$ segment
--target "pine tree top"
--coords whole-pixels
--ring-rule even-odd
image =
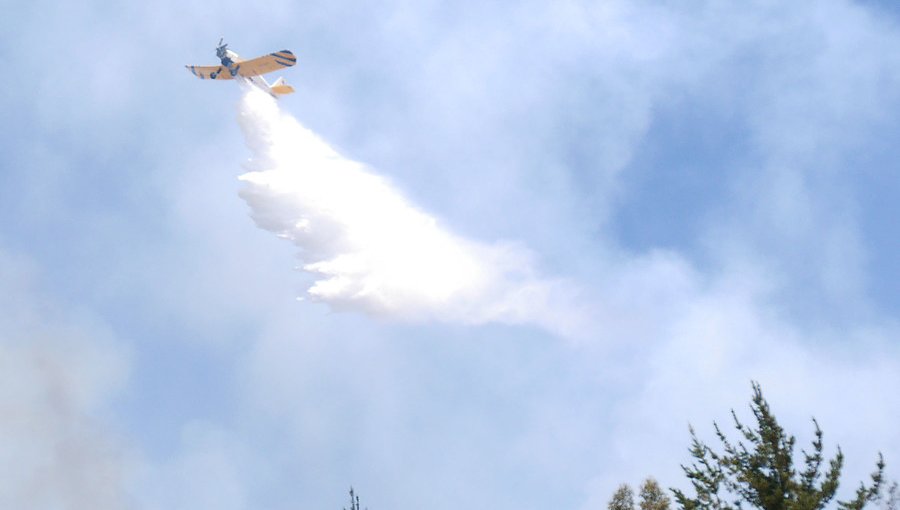
[[[696,493],[696,497],[689,497],[679,490],[673,490],[677,502],[683,510],[740,510],[746,505],[762,510],[821,510],[835,497],[843,464],[843,455],[840,448],[824,469],[822,432],[817,422],[813,419],[815,435],[810,452],[802,450],[803,465],[799,468],[794,466],[795,437],[787,434],[777,421],[762,393],[759,383],[753,382],[753,397],[750,405],[756,424],[753,428],[744,425],[732,409],[732,418],[740,440],[732,442],[715,422],[714,429],[723,451],[717,452],[698,439],[694,430],[690,429],[692,441],[690,451],[695,460],[691,466],[682,466]],[[861,483],[854,499],[836,502],[840,510],[862,510],[865,504],[877,498],[882,481],[884,462],[880,455],[870,486]]]

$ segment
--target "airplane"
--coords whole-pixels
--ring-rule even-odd
[[[225,80],[242,79],[250,82],[277,98],[280,95],[293,93],[294,89],[281,76],[270,85],[261,75],[295,65],[297,59],[290,50],[283,50],[249,60],[243,60],[235,53],[228,48],[221,38],[215,51],[222,64],[217,66],[200,66],[186,65],[185,67],[200,79]]]

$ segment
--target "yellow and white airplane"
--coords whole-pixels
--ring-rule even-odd
[[[283,50],[249,60],[243,60],[235,53],[227,48],[227,44],[222,43],[224,39],[220,39],[216,53],[222,64],[215,66],[184,66],[200,79],[224,80],[243,79],[252,83],[275,97],[281,95],[293,93],[294,90],[281,76],[270,85],[261,75],[295,65],[297,59],[290,50]]]

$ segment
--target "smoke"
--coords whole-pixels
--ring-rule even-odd
[[[254,88],[248,89],[240,102],[239,122],[252,155],[246,166],[248,172],[239,178],[246,184],[239,193],[250,207],[255,224],[297,245],[303,270],[313,275],[315,280],[307,291],[310,297],[340,310],[358,310],[374,315],[406,320],[441,320],[475,324],[495,321],[512,324],[533,323],[557,334],[572,336],[583,327],[576,289],[567,281],[539,277],[532,253],[513,243],[487,244],[464,239],[442,227],[436,219],[413,205],[385,179],[361,164],[344,157],[291,116],[281,111],[273,98]]]
[[[36,289],[31,275],[33,271],[27,261],[8,256],[0,248],[0,417],[0,508],[63,509],[116,509],[128,506],[124,480],[129,465],[123,452],[100,417],[114,392],[123,385],[127,372],[127,356],[109,332],[100,324],[60,308]]]

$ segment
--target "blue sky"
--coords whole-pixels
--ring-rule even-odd
[[[0,23],[0,60],[14,72],[1,88],[0,173],[0,379],[1,506],[37,508],[340,508],[352,483],[368,508],[603,508],[616,485],[653,475],[666,487],[684,487],[679,465],[687,461],[688,423],[710,438],[712,420],[727,421],[729,408],[745,411],[752,379],[760,382],[778,417],[805,443],[816,415],[829,447],[840,444],[847,458],[844,495],[870,472],[880,450],[898,479],[900,265],[897,220],[900,90],[900,13],[888,2],[586,2],[276,2],[254,5],[231,2],[73,3],[35,2],[9,7]],[[493,282],[496,292],[421,308],[417,298],[380,311],[331,298],[298,301],[320,276],[299,270],[298,248],[259,227],[251,216],[272,203],[248,198],[240,175],[258,171],[266,153],[247,146],[255,134],[238,120],[247,107],[239,86],[197,81],[182,65],[211,63],[221,35],[244,57],[289,47],[299,64],[283,74],[298,92],[279,101],[280,110],[384,182],[389,194],[435,221],[437,237],[472,250],[481,266],[511,273]],[[421,253],[421,238],[383,221],[377,231],[395,254]],[[451,269],[435,256],[429,275]],[[328,176],[329,168],[310,165],[310,175]],[[535,302],[522,289],[546,289]]]

